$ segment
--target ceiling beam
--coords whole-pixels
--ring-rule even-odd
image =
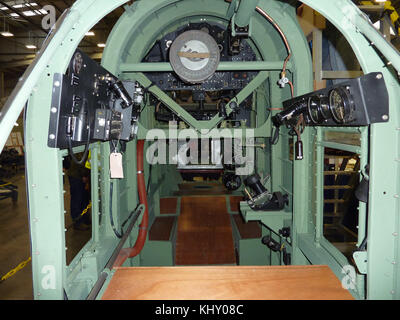
[[[3,1],[0,1],[0,4],[7,8],[14,13],[18,14],[21,17],[39,30],[47,34],[49,32],[42,28],[42,26],[37,24],[37,23],[28,17],[24,16],[21,12],[12,7]]]

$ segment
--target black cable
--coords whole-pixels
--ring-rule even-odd
[[[110,220],[111,226],[114,232],[117,237],[118,238],[122,238],[123,234],[122,229],[120,234],[115,226],[113,218],[112,202],[113,192],[113,182],[110,182],[110,202],[109,200],[110,206],[109,205]]]
[[[278,127],[276,127],[276,129],[272,139],[271,140],[271,145],[275,145],[277,144],[279,140],[280,128]]]
[[[84,154],[80,160],[77,159],[74,154],[72,144],[72,138],[69,134],[67,140],[68,142],[69,155],[71,156],[71,158],[76,164],[81,165],[85,162],[88,156],[89,149],[90,143],[90,137],[91,129],[90,116],[89,112],[90,108],[88,108],[88,118],[87,116],[88,122],[88,136],[85,148]]]
[[[123,229],[126,224],[137,211],[140,205],[141,204],[138,204],[134,211],[132,211],[128,218],[125,220],[121,226],[121,230],[123,230]]]
[[[137,207],[134,211],[133,210],[127,219],[122,223],[121,227],[121,231],[119,233],[115,226],[112,211],[112,206],[113,188],[113,184],[114,183],[110,182],[110,222],[113,230],[115,234],[118,238],[122,238],[124,234],[123,229],[126,224],[137,211],[137,209],[140,205],[139,203]]]
[[[65,290],[64,288],[63,290],[64,300],[69,300],[69,299]]]

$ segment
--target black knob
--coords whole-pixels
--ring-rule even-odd
[[[253,174],[255,175],[250,176],[246,179],[245,184],[253,190],[256,194],[257,195],[259,195],[265,192],[267,192],[266,188],[262,185],[260,176],[257,174]]]
[[[290,237],[290,233],[291,233],[290,227],[285,227],[279,230],[279,234],[280,234],[285,238]]]
[[[266,236],[262,238],[262,243],[268,247],[270,249],[275,252],[280,251],[281,249],[281,244],[274,240],[270,237],[268,236]]]

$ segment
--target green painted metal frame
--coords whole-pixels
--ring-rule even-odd
[[[217,115],[212,120],[208,121],[199,121],[197,120],[169,96],[154,84],[142,73],[141,73],[131,75],[130,79],[134,79],[137,81],[150,92],[163,102],[166,106],[180,118],[193,128],[199,131],[206,129],[206,130],[210,130],[214,128],[221,122],[225,119]],[[230,102],[234,101],[239,104],[240,104],[256,90],[262,83],[266,81],[269,75],[268,71],[262,71],[244,88]],[[228,115],[232,113],[232,109],[227,106],[227,113]]]
[[[72,55],[85,33],[107,14],[128,1],[78,0],[65,16],[42,53],[21,80],[0,117],[0,150],[2,150],[9,133],[29,98],[25,133],[30,224],[32,245],[32,260],[34,295],[35,299],[64,299],[64,289],[71,299],[82,299],[87,295],[117,243],[103,216],[99,232],[85,247],[70,266],[65,265],[65,252],[62,159],[65,154],[61,151],[48,148],[46,143],[48,131],[44,123],[48,123],[54,73],[64,73]],[[329,1],[303,0],[303,2],[318,11],[334,24],[346,37],[356,54],[365,73],[379,71],[384,74],[390,97],[390,123],[372,125],[369,134],[369,147],[364,136],[361,149],[362,156],[367,156],[365,150],[369,148],[370,178],[371,183],[368,212],[360,220],[364,225],[368,215],[368,230],[359,227],[360,235],[368,234],[366,290],[368,299],[400,299],[399,260],[400,256],[399,233],[399,147],[400,119],[398,107],[400,102],[399,85],[393,71],[400,71],[400,56],[366,19],[354,4],[346,0]],[[188,0],[158,0],[154,1],[138,1],[126,9],[126,13],[114,29],[104,55],[103,64],[112,72],[119,73],[118,66],[125,63],[138,63],[143,55],[140,48],[149,48],[156,35],[163,34],[166,25],[146,25],[147,21],[154,20],[156,14],[161,22],[170,21],[169,11],[159,9],[180,6],[175,15],[182,22],[190,12],[218,19],[233,12],[227,3],[218,2],[210,9],[198,9],[199,4]],[[307,259],[316,263],[328,264],[339,277],[344,259],[327,244],[314,224],[311,202],[312,197],[305,186],[312,186],[313,172],[309,161],[294,161],[293,166],[293,263],[298,264],[307,263]],[[296,47],[306,47],[305,41],[299,43],[298,28],[294,22],[295,13],[286,11],[274,0],[261,0],[259,5],[267,10],[283,29],[294,49],[295,54],[293,68],[297,95],[310,91],[311,72],[303,69],[300,75],[301,63],[295,63],[304,59],[310,63],[310,59],[299,51],[299,57],[296,61]],[[101,174],[92,173],[92,178],[99,181],[103,210],[108,205],[107,192],[109,184],[106,168],[108,149],[103,143],[99,148],[93,145],[92,150],[102,158],[99,164]],[[303,136],[306,154],[312,159],[313,132],[307,128]],[[124,46],[132,41],[134,32],[138,41],[145,40],[137,50],[125,50]],[[258,40],[257,31],[262,24],[258,16],[253,16],[253,33]],[[272,167],[276,166],[276,155],[280,155],[282,145],[272,149]],[[278,103],[282,94],[273,92],[270,101]],[[126,199],[125,209],[129,209],[138,199]],[[134,172],[135,160],[128,160],[127,168]],[[119,28],[130,24],[129,32],[119,33]],[[129,144],[130,156],[135,155],[135,145]],[[134,191],[135,185],[133,176],[127,183]],[[375,50],[379,50],[388,61],[382,61]],[[265,34],[264,37],[279,39],[277,35]],[[118,58],[113,56],[115,52],[123,55]],[[256,39],[256,46],[263,47]],[[120,212],[125,208],[115,207]],[[271,79],[277,75],[271,72]],[[137,229],[130,240],[135,238]],[[92,195],[97,197],[97,190]]]
[[[281,71],[284,63],[283,61],[259,61],[237,62],[229,62],[221,61],[217,68],[217,71]],[[124,63],[119,67],[120,72],[126,74],[142,72],[172,72],[173,70],[171,64],[163,62],[147,63]],[[287,66],[287,70],[291,70],[293,65],[289,62]]]

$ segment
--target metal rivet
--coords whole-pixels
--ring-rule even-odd
[[[378,79],[382,79],[382,74],[379,74],[375,77]]]
[[[388,120],[389,119],[388,115],[383,115],[382,118],[384,121]]]
[[[60,85],[60,81],[55,81],[54,85],[55,87],[59,87]]]
[[[58,109],[54,107],[51,109],[51,110],[52,113],[56,113]]]
[[[52,140],[56,139],[55,138],[55,135],[53,134],[52,134],[48,137]]]

